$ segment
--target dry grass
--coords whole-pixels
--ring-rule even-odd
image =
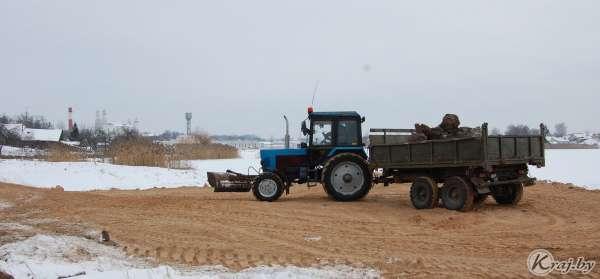
[[[217,143],[213,143],[208,136],[199,134],[188,136],[182,143],[177,143],[174,147],[174,157],[178,160],[195,160],[218,159],[238,158],[239,156],[238,150],[234,147]]]
[[[111,143],[106,153],[107,157],[109,157],[114,164],[137,166],[168,167],[167,158],[167,149],[163,145],[156,143],[149,139],[137,136],[134,137],[130,137],[117,139]]]
[[[184,142],[169,146],[154,142],[150,139],[139,136],[132,136],[116,139],[109,147],[106,154],[109,159],[115,164],[138,166],[142,166],[163,167],[179,169],[189,169],[190,165],[186,160],[220,159],[235,158],[239,157],[238,150],[230,146],[220,144],[212,143],[209,137],[204,135],[195,135],[187,138]]]
[[[85,158],[85,154],[79,150],[73,147],[62,144],[54,144],[49,146],[46,157],[46,161],[53,162],[68,162],[83,161]]]

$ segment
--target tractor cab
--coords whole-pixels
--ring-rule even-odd
[[[330,158],[340,153],[352,153],[366,160],[366,154],[362,140],[361,124],[365,120],[357,112],[351,111],[329,112],[315,112],[309,107],[307,120],[303,121],[301,129],[307,141],[303,143],[297,148],[271,149],[264,149],[260,150],[262,171],[279,173],[285,181],[293,182],[320,181],[320,170]]]
[[[325,112],[315,112],[309,107],[308,114],[308,125],[305,120],[302,123],[302,133],[306,136],[309,143],[301,146],[307,149],[310,161],[315,165],[321,165],[331,157],[341,152],[346,152],[355,153],[366,159],[366,154],[364,151],[364,145],[362,141],[362,134],[361,125],[364,120],[357,112],[353,111]]]

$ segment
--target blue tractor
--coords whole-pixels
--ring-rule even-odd
[[[309,107],[307,121],[302,121],[302,132],[307,138],[307,143],[303,143],[297,148],[271,149],[260,149],[261,171],[256,175],[248,175],[227,171],[227,173],[208,173],[209,183],[217,192],[239,192],[252,190],[255,197],[261,201],[276,201],[284,192],[289,193],[289,188],[294,184],[301,184],[306,183],[309,187],[321,183],[329,196],[338,201],[352,201],[360,199],[367,195],[372,186],[372,171],[369,166],[362,138],[361,126],[365,119],[356,112],[352,111],[328,112],[315,112]]]

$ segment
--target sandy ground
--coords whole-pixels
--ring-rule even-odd
[[[250,193],[213,193],[210,188],[190,188],[77,192],[40,189],[0,183],[0,201],[4,205],[0,213],[4,227],[0,227],[0,245],[39,232],[75,235],[86,235],[92,230],[108,230],[116,243],[129,254],[150,257],[161,263],[193,265],[222,265],[235,269],[264,265],[286,265],[307,266],[343,264],[359,267],[371,267],[381,271],[385,277],[407,276],[414,277],[530,277],[526,265],[527,256],[534,248],[547,248],[559,259],[582,256],[600,262],[600,222],[596,213],[600,211],[600,191],[592,191],[561,184],[540,184],[526,189],[524,201],[517,207],[497,206],[490,197],[483,207],[474,212],[462,213],[443,209],[415,210],[410,206],[407,185],[376,186],[366,199],[358,202],[342,203],[329,200],[321,188],[294,187],[291,194],[274,203],[256,202]],[[596,269],[589,275],[599,277],[600,270]]]

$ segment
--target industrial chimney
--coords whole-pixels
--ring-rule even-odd
[[[73,129],[73,116],[72,118],[73,111],[72,107],[69,107],[68,110],[68,129],[71,130]]]

